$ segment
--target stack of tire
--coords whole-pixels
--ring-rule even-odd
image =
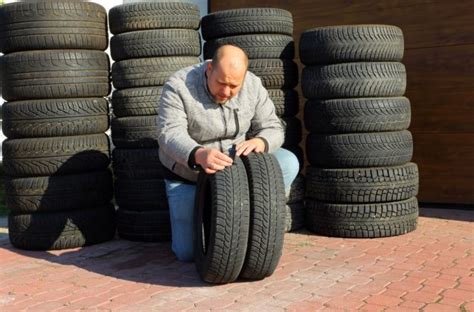
[[[11,3],[0,7],[0,51],[6,54],[1,59],[3,86],[3,96],[8,102],[3,105],[3,132],[8,138],[3,145],[3,160],[5,175],[5,200],[7,208],[10,212],[8,220],[10,242],[18,248],[43,250],[71,248],[108,241],[115,236],[115,211],[112,203],[112,175],[108,168],[110,161],[110,146],[108,137],[105,133],[109,126],[108,103],[104,97],[110,93],[109,71],[110,67],[108,56],[104,51],[108,46],[106,12],[103,7],[95,3],[49,0],[45,1]]]
[[[310,164],[306,172],[306,195],[307,227],[317,233],[330,236],[364,238],[395,236],[415,230],[417,225],[418,207],[416,196],[418,191],[418,173],[416,164],[410,162],[413,151],[412,135],[407,129],[410,123],[410,102],[404,95],[406,84],[405,66],[401,62],[404,50],[403,33],[399,27],[386,25],[354,25],[317,28],[308,30],[302,33],[300,44],[301,61],[306,65],[302,74],[302,91],[308,100],[305,104],[305,126],[309,133],[306,143],[307,158]]]
[[[274,8],[245,8],[215,12],[203,17],[201,24],[203,39],[206,40],[204,47],[204,59],[211,59],[215,51],[220,45],[229,44],[238,46],[246,52],[249,58],[249,70],[261,78],[263,86],[268,90],[269,96],[274,103],[276,112],[285,128],[285,140],[283,147],[292,151],[296,154],[302,167],[304,160],[303,150],[298,146],[302,140],[302,123],[296,116],[299,110],[299,101],[298,94],[294,89],[298,83],[298,71],[297,64],[293,61],[295,54],[294,41],[292,36],[293,30],[293,21],[292,14],[285,10]],[[286,208],[287,214],[287,231],[294,230],[303,226],[304,210],[303,202],[304,196],[302,189],[304,185],[304,177],[300,174],[295,181],[292,194],[290,194]]]
[[[197,30],[200,22],[199,8],[195,4],[174,2],[143,2],[120,5],[111,9],[109,13],[110,30],[114,35],[111,39],[111,54],[115,62],[112,67],[112,78],[115,89],[112,96],[113,117],[112,122],[112,139],[115,146],[112,155],[115,178],[115,199],[119,208],[117,212],[117,226],[119,236],[125,239],[149,242],[170,240],[171,234],[169,212],[161,166],[158,155],[157,126],[159,101],[163,85],[170,75],[182,68],[198,63],[201,50],[200,36]]]

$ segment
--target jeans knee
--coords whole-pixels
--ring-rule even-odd
[[[274,152],[274,154],[280,165],[282,172],[285,185],[285,190],[289,190],[293,181],[296,177],[299,171],[300,167],[299,161],[295,154],[283,148],[281,148]]]

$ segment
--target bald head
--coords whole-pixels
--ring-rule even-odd
[[[206,71],[208,88],[216,103],[220,104],[224,104],[238,93],[242,86],[248,66],[248,58],[245,52],[237,46],[231,45],[223,45],[217,49],[211,62],[209,63]]]
[[[226,44],[228,45],[223,45],[218,48],[215,52],[212,59],[212,66],[226,65],[234,67],[235,69],[239,69],[243,66],[246,70],[248,66],[248,57],[246,53],[240,48],[234,45]]]

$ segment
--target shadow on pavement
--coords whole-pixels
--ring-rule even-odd
[[[29,251],[18,249],[12,246],[8,240],[0,240],[0,247],[22,255],[62,265],[72,265],[85,270],[106,276],[141,283],[157,285],[180,287],[199,287],[212,285],[201,281],[194,264],[177,261],[170,247],[170,243],[149,243],[133,242],[119,239],[115,239],[105,243],[73,249],[54,251]]]
[[[63,265],[73,266],[102,275],[135,282],[180,287],[199,287],[211,285],[201,281],[193,263],[179,262],[171,251],[170,243],[145,243],[114,239],[115,227],[114,213],[97,215],[91,212],[86,214],[87,210],[95,211],[109,202],[112,197],[112,180],[90,178],[84,177],[83,181],[73,176],[64,183],[64,178],[70,175],[74,168],[81,168],[93,158],[98,166],[108,165],[109,159],[103,157],[103,151],[90,150],[77,153],[61,164],[56,173],[48,177],[44,194],[36,195],[39,200],[35,205],[36,212],[26,215],[17,225],[16,231],[22,231],[20,237],[16,236],[16,246],[30,250],[25,250],[13,247],[8,239],[0,239],[0,247],[21,255]],[[67,246],[87,246],[80,248],[44,251],[53,248],[61,248]],[[85,174],[97,172],[103,168],[90,168]],[[68,232],[74,230],[74,236],[65,236]],[[8,238],[8,234],[0,233],[1,237]],[[77,193],[70,191],[77,185]],[[10,206],[15,206],[16,202],[9,201]],[[40,251],[29,251],[32,249]]]
[[[461,207],[458,205],[440,205],[420,203],[420,216],[423,217],[444,219],[449,220],[470,222],[474,222],[474,207],[465,205]]]

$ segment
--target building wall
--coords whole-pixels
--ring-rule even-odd
[[[403,61],[407,70],[408,82],[406,96],[412,101],[412,123],[410,127],[414,137],[414,154],[413,161],[418,164],[420,171],[420,187],[419,200],[425,202],[474,204],[474,0],[447,1],[443,0],[298,0],[291,1],[275,0],[241,0],[227,1],[209,0],[209,11],[213,12],[227,9],[249,7],[276,7],[288,10],[294,15],[294,36],[297,48],[302,30],[321,26],[351,24],[391,24],[399,26],[404,31],[406,51]]]

